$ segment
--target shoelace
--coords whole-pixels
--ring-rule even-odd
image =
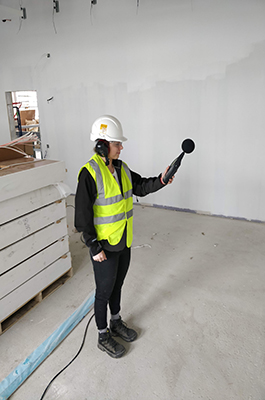
[[[109,337],[109,339],[106,345],[111,349],[111,348],[115,349],[118,344],[119,346],[119,343],[115,341],[112,337]]]
[[[126,323],[121,320],[120,319],[118,326],[116,326],[122,330],[122,331],[127,333],[128,330],[127,325]]]
[[[106,343],[107,341],[106,346],[107,346],[111,348],[114,348],[114,350],[119,343],[115,341],[112,337],[108,331],[108,337],[106,339]]]

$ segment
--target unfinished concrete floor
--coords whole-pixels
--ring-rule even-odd
[[[97,330],[93,319],[88,331],[84,348],[75,362],[56,379],[45,396],[45,400],[122,400],[148,399],[209,400],[265,400],[265,317],[264,313],[265,297],[264,287],[265,271],[264,224],[199,215],[136,205],[135,210],[134,237],[131,266],[123,289],[122,317],[131,326],[139,331],[138,341],[125,345],[127,352],[123,358],[114,360],[97,348]],[[74,276],[59,289],[43,301],[0,337],[0,382],[5,377],[49,336],[64,321],[72,314],[94,288],[92,266],[87,250],[80,240],[80,234],[73,232],[72,220],[74,209],[68,207],[70,246],[73,260]],[[38,400],[49,382],[72,358],[80,347],[90,313],[37,369],[11,397],[12,400]]]

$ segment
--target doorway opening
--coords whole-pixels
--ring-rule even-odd
[[[9,122],[11,140],[14,140],[26,135],[38,139],[30,146],[26,148],[26,153],[38,159],[42,159],[41,141],[41,137],[38,104],[36,91],[31,90],[29,91],[20,91],[6,92],[6,98]]]

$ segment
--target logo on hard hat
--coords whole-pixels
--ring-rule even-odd
[[[101,124],[100,127],[101,134],[105,135],[107,132],[107,125],[105,124]]]

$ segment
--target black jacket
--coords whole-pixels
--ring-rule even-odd
[[[96,184],[93,178],[87,169],[88,168],[83,168],[79,176],[79,180],[76,193],[75,202],[75,226],[78,231],[83,233],[83,237],[86,244],[90,249],[93,256],[100,252],[104,249],[112,251],[120,251],[126,246],[126,228],[120,242],[116,246],[112,246],[105,240],[98,242],[93,220],[93,207],[97,194]],[[147,194],[155,192],[165,186],[161,181],[161,174],[157,177],[143,178],[137,173],[130,170],[132,178],[133,194],[140,197],[146,196]],[[113,164],[117,172],[122,193],[123,195],[123,191],[121,179],[121,160],[113,160]]]

